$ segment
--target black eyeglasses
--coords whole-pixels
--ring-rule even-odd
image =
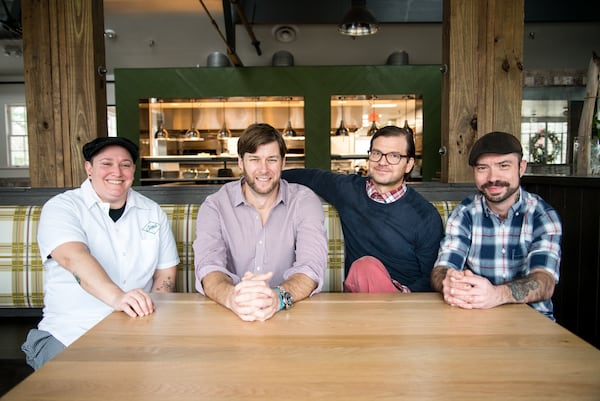
[[[383,153],[379,151],[375,150],[369,150],[368,153],[368,160],[375,162],[379,162],[384,156],[390,165],[395,165],[399,164],[402,158],[410,158],[410,155],[403,155],[399,153],[395,152]]]

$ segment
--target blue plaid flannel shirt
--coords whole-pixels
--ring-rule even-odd
[[[533,268],[541,268],[550,272],[558,284],[561,250],[562,226],[557,212],[538,195],[529,193],[520,187],[520,199],[510,208],[507,218],[503,220],[490,211],[482,194],[476,194],[464,200],[457,206],[448,219],[444,239],[442,240],[435,266],[441,265],[460,270],[468,268],[476,274],[488,278],[492,284],[497,285],[527,276]],[[554,320],[552,300],[530,303],[533,308]]]

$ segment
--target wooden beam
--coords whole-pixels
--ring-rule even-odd
[[[471,182],[472,174],[468,164],[468,154],[475,141],[484,134],[493,131],[505,131],[520,137],[520,128],[523,76],[523,64],[524,0],[445,0],[443,14],[443,40],[442,57],[444,65],[442,119],[442,147],[445,151],[442,161],[441,181],[446,182]]]
[[[99,0],[22,0],[22,11],[25,88],[27,110],[31,185],[35,187],[77,187],[85,178],[81,148],[84,143],[96,137],[107,136],[106,96],[106,84],[104,72],[103,2]]]

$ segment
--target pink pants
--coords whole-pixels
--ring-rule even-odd
[[[356,260],[350,267],[348,275],[344,283],[344,292],[371,293],[387,293],[410,292],[410,289],[397,281],[392,279],[384,265],[376,258],[370,256],[365,256]]]

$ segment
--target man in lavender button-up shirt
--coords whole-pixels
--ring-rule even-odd
[[[253,124],[244,131],[238,141],[238,163],[243,172],[242,180],[226,184],[216,193],[207,197],[199,209],[197,220],[197,237],[194,243],[196,282],[196,287],[198,291],[230,309],[242,319],[248,321],[267,320],[280,310],[290,308],[293,303],[321,290],[327,263],[327,242],[321,200],[308,188],[280,179],[285,162],[286,145],[280,133],[268,124]]]

